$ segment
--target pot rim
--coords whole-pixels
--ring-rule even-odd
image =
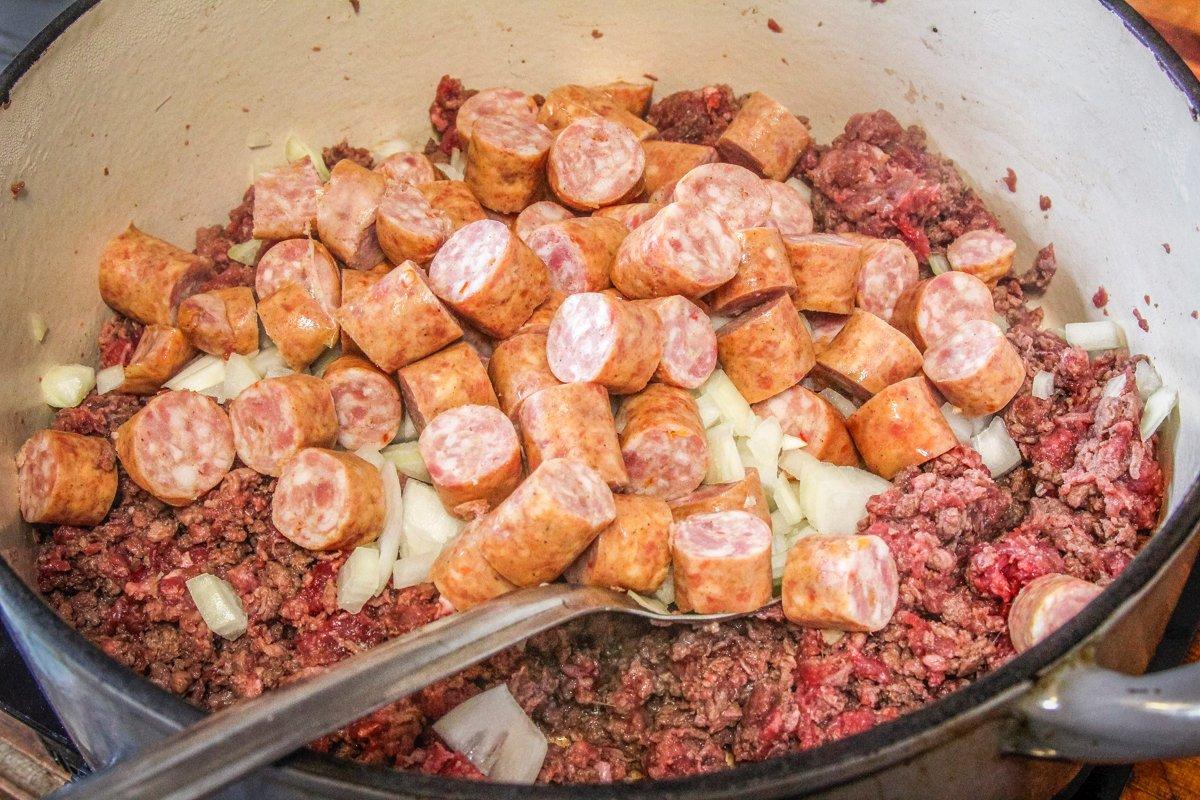
[[[355,787],[396,795],[472,800],[483,795],[496,800],[575,800],[579,798],[714,798],[752,793],[811,792],[835,786],[880,768],[880,760],[896,761],[904,754],[891,752],[914,738],[979,709],[1022,687],[1065,657],[1146,586],[1189,538],[1200,521],[1200,478],[1196,476],[1178,506],[1129,565],[1090,606],[1041,643],[958,691],[864,732],[808,750],[786,754],[714,773],[668,780],[606,785],[520,785],[487,783],[389,770],[304,751],[284,760],[273,776],[287,784]],[[113,685],[121,685],[123,694],[147,713],[181,726],[197,720],[203,713],[111,658],[59,618],[41,598],[0,557],[0,595],[10,616],[40,627],[81,668]],[[1200,81],[1154,28],[1124,0],[1097,0],[1102,8],[1115,15],[1146,49],[1186,100],[1193,120],[1200,121]],[[39,33],[0,74],[0,110],[8,107],[12,88],[61,34],[101,0],[76,0]]]

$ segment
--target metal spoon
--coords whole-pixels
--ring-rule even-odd
[[[355,656],[315,676],[269,692],[216,713],[150,747],[46,796],[53,800],[196,800],[340,727],[487,658],[538,633],[583,616],[601,612],[618,612],[669,623],[703,623],[737,618],[747,614],[661,614],[650,611],[625,594],[599,588],[553,584],[522,590],[439,620]]]

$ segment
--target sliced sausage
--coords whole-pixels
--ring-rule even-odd
[[[901,295],[919,280],[918,262],[911,250],[900,239],[872,240],[863,245],[857,280],[856,305],[886,321],[891,322],[895,306]]]
[[[442,596],[459,612],[512,591],[518,588],[502,576],[488,563],[483,553],[483,535],[477,523],[470,523],[444,547],[430,568],[429,578]]]
[[[635,116],[644,118],[649,107],[653,91],[653,84],[647,83],[633,83],[622,81],[618,81],[601,85],[589,87],[606,95],[619,105]]]
[[[887,544],[879,537],[871,535],[829,536],[814,535],[799,538],[788,552],[782,583],[782,603],[784,616],[795,624],[806,627],[862,632],[875,632],[885,627],[891,619],[898,601],[899,578],[895,561]]]
[[[647,203],[633,203],[610,206],[597,210],[592,214],[593,218],[602,217],[614,219],[624,224],[628,230],[632,231],[651,219],[663,208],[662,204]]]
[[[252,213],[252,230],[254,238],[264,240],[278,240],[311,235],[315,231],[318,201],[323,182],[310,158],[306,158],[260,173],[255,177]]]
[[[739,269],[734,278],[714,291],[707,299],[709,307],[714,314],[735,315],[785,293],[789,298],[796,293],[796,285],[787,251],[780,232],[774,228],[762,227],[743,230],[737,232],[741,253]]]
[[[696,205],[671,203],[625,238],[619,250],[611,272],[612,283],[627,297],[640,299],[678,294],[693,299],[705,295],[733,278],[737,272],[741,250],[733,230],[716,215]]]
[[[544,224],[528,236],[526,243],[547,267],[552,289],[565,294],[600,291],[611,285],[610,276],[611,267],[617,251],[628,232],[627,228],[616,220],[597,217],[585,217]]]
[[[807,323],[814,346],[814,350],[818,355],[824,351],[849,320],[849,315],[822,313],[824,312],[806,312],[803,316]]]
[[[747,168],[762,176],[779,181],[785,180],[791,172],[801,154],[811,142],[807,126],[774,99],[763,93],[755,91],[743,101],[737,114],[718,139],[717,146],[724,160]]]
[[[395,263],[401,263],[407,260],[420,264],[429,262],[451,233],[452,227],[449,216],[444,212],[434,208],[422,193],[411,184],[399,181],[389,181],[376,212],[376,233],[380,247],[389,260]]]
[[[608,395],[602,386],[594,383],[568,383],[548,387],[528,396],[520,406],[517,417],[528,465],[532,470],[545,461],[560,458],[571,458],[593,468],[610,487],[616,489],[624,488],[629,482]]]
[[[513,423],[497,407],[486,405],[463,405],[446,410],[432,419],[420,434],[419,449],[435,488],[444,506],[454,515],[468,519],[480,516],[496,506],[513,491],[521,480],[522,468],[521,449]]]
[[[762,226],[768,219],[771,207],[771,198],[763,182],[753,173],[739,165],[724,163],[712,163],[696,167],[679,179],[674,188],[673,197],[674,202],[688,203],[706,208],[727,223],[732,229],[737,230]]]
[[[55,430],[39,430],[24,442],[16,456],[18,498],[21,515],[28,523],[79,526],[95,526],[103,520],[112,504],[117,490],[116,454],[112,445],[106,439]]]
[[[482,90],[466,99],[458,110],[455,120],[456,129],[464,144],[470,142],[476,121],[483,117],[496,116],[511,116],[530,121],[535,120],[539,109],[534,98],[518,90],[502,87],[495,87]]]
[[[555,579],[587,548],[598,533],[615,519],[616,511],[612,493],[596,471],[580,462],[567,459],[552,459],[542,463],[493,511],[477,523],[481,532],[484,556],[496,571],[517,586],[531,586]]]
[[[516,419],[520,407],[525,399],[543,389],[560,385],[549,366],[546,355],[547,335],[540,333],[520,333],[497,345],[488,364],[488,374],[496,392],[501,410],[511,418]]]
[[[386,261],[369,270],[341,270],[341,303],[347,304],[359,297],[368,289],[384,277],[392,268]],[[342,324],[340,334],[340,345],[344,354],[359,354],[363,352],[345,330]]]
[[[671,541],[674,571],[675,601],[680,611],[700,614],[749,612],[764,606],[772,598],[771,555],[771,528],[758,517],[746,511],[731,510],[691,516],[671,524]]]
[[[244,286],[217,289],[192,295],[180,304],[177,315],[178,326],[191,344],[202,351],[224,359],[234,352],[248,356],[259,348],[258,318],[252,288]]]
[[[715,368],[717,359],[717,344],[710,320],[701,308],[680,294],[666,297],[635,301],[654,310],[659,320],[663,335],[662,354],[653,378],[669,385],[695,390],[706,381]]]
[[[797,289],[794,299],[799,310],[847,314],[854,310],[857,293],[857,279],[860,266],[861,244],[837,235],[821,233],[802,236],[785,236],[784,240],[792,266]]]
[[[760,417],[777,419],[784,433],[802,439],[806,444],[804,452],[823,461],[845,466],[857,466],[859,462],[842,413],[824,398],[800,385],[796,385],[775,396],[752,407],[755,414]]]
[[[889,385],[919,373],[922,367],[922,356],[910,340],[897,330],[875,315],[859,309],[853,313],[830,343],[817,357],[819,375],[860,400],[867,398]]]
[[[572,211],[552,201],[542,200],[533,203],[524,208],[518,215],[513,228],[519,238],[528,245],[530,235],[536,230],[542,226],[550,223],[573,219],[575,215]]]
[[[341,285],[342,279],[337,264],[327,248],[321,243],[309,238],[296,238],[279,242],[268,249],[260,258],[255,274],[255,291],[259,299],[266,299],[288,283],[296,283],[306,290],[330,315],[334,314],[342,299]]]
[[[124,232],[110,240],[101,255],[99,269],[99,286],[102,300],[115,311],[144,324],[174,325],[179,303],[196,292],[200,285],[212,275],[212,263],[209,259],[189,253],[171,244],[142,232],[131,224]]]
[[[972,274],[989,285],[995,285],[997,280],[1010,272],[1014,258],[1016,247],[1015,242],[1000,232],[988,229],[968,231],[955,239],[947,248],[946,257],[952,269]]]
[[[1065,574],[1055,573],[1040,576],[1023,587],[1012,603],[1007,617],[1010,639],[1017,652],[1023,652],[1046,638],[1076,615],[1102,591],[1102,586]]]
[[[462,336],[462,329],[426,284],[420,269],[411,262],[405,262],[392,270],[356,297],[345,301],[338,312],[338,319],[347,333],[370,360],[386,372],[391,372],[439,350]]]
[[[421,153],[409,152],[399,152],[388,156],[375,165],[373,170],[385,176],[389,181],[405,182],[414,186],[439,180],[441,176],[427,156]]]
[[[354,355],[344,355],[329,363],[321,377],[330,390],[338,425],[337,441],[340,446],[351,451],[366,447],[380,450],[395,438],[402,422],[403,410],[399,390],[391,378],[365,359]]]
[[[716,331],[718,357],[730,379],[749,403],[755,403],[769,398],[798,383],[813,367],[816,361],[811,339],[790,299],[786,296],[779,296],[745,312]]]
[[[556,311],[548,333],[547,360],[555,377],[564,382],[596,382],[615,394],[627,394],[639,391],[647,384],[659,365],[663,347],[662,327],[655,310],[606,294],[593,292],[569,295]]]
[[[1022,387],[1025,377],[1025,365],[1020,355],[999,327],[990,320],[972,320],[925,351],[924,372],[946,399],[969,418],[995,413],[1003,409]]]
[[[890,481],[904,467],[919,465],[944,453],[957,445],[957,439],[945,419],[926,379],[920,375],[888,385],[868,400],[847,419],[847,426],[858,450],[870,470]]]
[[[228,406],[234,445],[242,462],[261,474],[279,476],[286,460],[306,447],[332,447],[338,435],[338,421],[335,404],[329,387],[323,380],[310,375],[298,373],[279,377],[263,379],[243,390]]]
[[[771,208],[764,225],[778,229],[782,236],[804,236],[813,233],[814,223],[812,211],[809,203],[799,191],[789,184],[774,180],[764,180],[764,185],[771,199]]]
[[[305,369],[327,349],[338,342],[338,326],[332,318],[299,284],[289,283],[259,304],[258,311],[265,332],[277,346],[281,355],[290,367],[299,371]]]
[[[452,233],[473,222],[487,219],[487,214],[465,182],[452,180],[441,180],[418,185],[418,189],[426,198],[434,209],[441,211],[450,219]]]
[[[645,157],[644,190],[650,195],[666,184],[674,183],[697,166],[714,163],[718,160],[717,150],[711,146],[663,140],[650,140],[641,142]]]
[[[665,501],[655,497],[632,495],[614,495],[616,519],[599,533],[587,550],[567,571],[567,579],[573,583],[627,590],[647,594],[656,591],[666,579],[671,560],[669,530],[672,519],[671,512]]]
[[[502,115],[481,117],[475,122],[466,157],[465,181],[484,207],[503,213],[519,212],[537,198],[542,191],[545,164],[554,135],[543,125],[521,117]]]
[[[329,180],[318,202],[317,215],[317,230],[322,243],[349,269],[369,269],[377,265],[384,257],[376,236],[376,213],[386,188],[387,179],[381,174],[373,172],[348,159],[343,159],[332,168]]]
[[[744,478],[735,482],[704,486],[687,495],[668,501],[674,520],[679,521],[695,515],[727,511],[745,511],[754,515],[767,524],[771,524],[770,509],[757,470],[751,467],[746,469]]]
[[[116,451],[122,465],[133,481],[144,490],[168,505],[180,507],[189,504],[218,484],[230,470],[235,456],[234,441],[230,421],[223,409],[211,398],[189,391],[168,391],[151,398],[146,405],[115,431]]]
[[[638,141],[649,139],[657,135],[657,128],[632,113],[604,92],[577,85],[565,85],[556,88],[547,95],[538,114],[538,121],[557,133],[579,120],[597,116],[626,129]]]
[[[385,513],[382,479],[378,469],[357,455],[309,446],[286,461],[272,497],[272,522],[282,535],[300,547],[313,551],[347,550],[375,539],[382,530]]]
[[[587,116],[569,125],[560,132],[550,149],[547,165],[549,183],[555,194],[565,205],[580,210],[591,210],[628,201],[640,192],[645,156],[635,137],[625,127],[598,116]]]
[[[629,492],[671,500],[685,495],[696,489],[703,480],[708,468],[709,456],[707,441],[696,403],[688,390],[656,383],[635,394],[623,399],[616,420],[622,458],[629,478]]]
[[[892,323],[903,332],[923,351],[967,322],[974,320],[991,320],[995,312],[992,294],[987,285],[977,277],[965,272],[950,271],[910,286],[901,296],[895,306]]]
[[[128,365],[124,369],[124,380],[117,390],[124,393],[139,395],[153,395],[193,357],[195,352],[180,329],[162,325],[149,325],[144,329]],[[255,343],[257,346],[257,325],[255,324]]]
[[[463,405],[487,405],[500,407],[482,361],[476,351],[463,341],[400,369],[397,374],[405,406],[418,431],[423,430],[426,424],[439,414],[451,408]]]
[[[523,242],[501,222],[482,220],[468,225],[456,232],[437,253],[429,267],[429,284],[435,294],[482,331],[497,338],[506,338],[516,332],[550,293],[550,280],[545,266]]]

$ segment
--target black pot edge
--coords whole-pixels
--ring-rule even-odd
[[[964,689],[898,719],[849,738],[816,748],[708,775],[642,784],[551,786],[523,786],[488,784],[385,770],[306,753],[288,758],[291,773],[284,781],[299,786],[312,782],[328,786],[352,781],[364,787],[408,796],[469,800],[485,795],[491,800],[606,798],[664,800],[671,798],[715,798],[752,793],[764,795],[804,793],[829,788],[869,773],[877,756],[916,735],[927,732],[1031,680],[1073,648],[1149,581],[1183,544],[1200,521],[1200,477],[1189,488],[1181,504],[1129,566],[1092,605],[1045,641]],[[126,694],[158,715],[185,724],[196,719],[196,709],[117,663],[63,622],[0,558],[0,602],[43,629],[46,638],[72,650],[75,664],[126,688]],[[1159,66],[1187,100],[1193,119],[1200,119],[1200,82],[1160,34],[1124,0],[1100,0],[1153,55]],[[101,0],[75,0],[22,50],[0,76],[0,109],[8,106],[11,89],[57,37]]]

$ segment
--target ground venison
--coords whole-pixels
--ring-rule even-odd
[[[322,158],[327,168],[331,169],[340,161],[348,159],[366,169],[371,169],[374,165],[373,157],[368,149],[353,146],[345,139],[330,147],[323,148]]]
[[[461,81],[448,75],[443,75],[439,81],[435,91],[435,97],[429,109],[429,114],[431,125],[440,138],[438,150],[447,156],[456,148],[461,148],[461,141],[455,124],[458,110],[467,99],[478,92],[477,90],[464,88]]]
[[[104,368],[116,365],[128,366],[133,353],[136,349],[144,328],[142,324],[118,314],[106,320],[98,334],[97,347],[100,367]]]
[[[651,106],[645,118],[659,130],[659,139],[713,146],[736,115],[741,104],[728,85],[719,84],[674,93],[659,100]]]

